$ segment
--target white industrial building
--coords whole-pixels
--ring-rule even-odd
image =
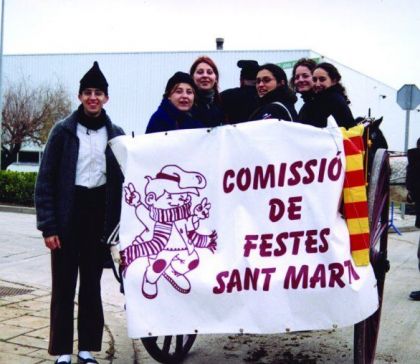
[[[292,63],[302,57],[319,59],[335,64],[342,75],[342,80],[351,101],[351,108],[354,116],[368,116],[369,109],[373,117],[384,116],[382,128],[391,150],[404,151],[406,113],[396,103],[397,90],[381,82],[315,52],[310,50],[270,50],[234,51],[216,50],[210,51],[159,52],[123,53],[65,54],[7,55],[3,56],[3,88],[7,87],[8,83],[24,78],[34,85],[48,83],[53,85],[57,82],[62,83],[73,98],[75,109],[78,105],[77,97],[80,77],[92,66],[93,61],[97,60],[108,81],[110,99],[105,108],[113,121],[123,127],[126,133],[143,133],[150,117],[157,108],[161,100],[167,80],[177,71],[188,72],[191,65],[198,56],[205,55],[211,57],[218,66],[220,74],[219,90],[238,86],[240,69],[235,65],[239,59],[253,59],[262,64],[269,62],[282,65],[290,77]],[[414,147],[417,139],[420,135],[420,113],[416,110],[411,112],[409,147]],[[296,106],[297,110],[302,106],[300,101]]]

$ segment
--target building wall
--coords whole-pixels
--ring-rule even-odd
[[[198,56],[209,55],[218,66],[220,73],[220,90],[238,86],[240,69],[235,65],[239,59],[255,59],[261,64],[268,62],[277,63],[296,60],[302,57],[318,58],[323,56],[310,50],[273,50],[271,51],[213,51],[122,53],[78,54],[24,55],[6,55],[3,60],[4,88],[10,82],[25,77],[32,84],[61,82],[66,88],[73,99],[74,109],[79,104],[77,97],[80,77],[92,66],[93,61],[97,60],[109,83],[110,100],[106,106],[106,110],[114,122],[122,126],[127,133],[143,133],[150,117],[160,103],[167,80],[178,70],[189,72],[190,66]],[[405,113],[396,103],[396,90],[380,82],[336,62],[332,61],[339,69],[343,76],[343,81],[352,102],[351,107],[355,116],[367,115],[369,107],[373,117],[384,116],[383,129],[392,150],[402,150],[404,146]],[[420,134],[420,113],[412,112],[410,147]],[[284,70],[290,75],[292,69],[288,68]],[[299,101],[297,108],[302,105]]]

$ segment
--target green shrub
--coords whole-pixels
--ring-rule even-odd
[[[35,184],[37,173],[33,172],[0,171],[0,203],[5,203],[17,205],[30,206],[34,206],[34,192]]]

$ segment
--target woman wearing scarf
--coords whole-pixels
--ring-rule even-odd
[[[222,110],[220,97],[218,89],[219,73],[216,65],[210,57],[202,56],[197,59],[190,68],[190,74],[193,79],[198,91],[197,100],[192,112],[194,118],[203,122],[205,127],[213,127],[221,125],[224,123],[224,114]]]
[[[196,86],[189,74],[181,72],[176,72],[168,81],[165,90],[162,101],[157,110],[151,117],[146,129],[146,133],[152,133],[180,129],[188,129],[204,127],[203,123],[192,118],[191,112],[197,92]]]
[[[250,120],[256,120],[273,118],[281,120],[292,121],[297,120],[297,114],[294,105],[297,100],[297,98],[293,92],[288,86],[287,76],[282,68],[274,64],[269,63],[259,67],[256,79],[256,87],[259,98],[259,106],[250,117]]]

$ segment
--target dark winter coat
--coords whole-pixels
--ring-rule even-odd
[[[298,98],[289,89],[282,87],[273,90],[269,92],[258,100],[260,105],[252,114],[248,120],[257,120],[273,118],[283,120],[289,121],[293,121],[297,119],[297,113],[294,106]],[[277,101],[284,105],[284,107],[278,104]]]
[[[303,95],[304,104],[299,112],[298,121],[306,124],[318,127],[326,127],[328,118],[331,116],[335,119],[336,123],[341,127],[349,128],[356,125],[355,121],[346,99],[339,89],[337,85],[334,85],[317,94],[310,93]]]
[[[173,105],[171,101],[166,98],[164,98],[159,106],[157,110],[151,117],[147,126],[146,130],[146,134],[151,133],[173,130],[180,129],[187,129],[200,128],[204,127],[203,123],[192,118],[190,113],[182,111],[178,109]]]
[[[204,127],[214,127],[219,126],[224,124],[224,115],[220,101],[218,99],[218,95],[211,94],[207,94],[199,91],[196,98],[196,103],[193,107],[191,111],[192,116],[194,120],[199,120],[203,123]]]
[[[226,120],[230,123],[238,123],[248,121],[251,114],[257,108],[259,104],[257,92],[255,86],[244,86],[225,90],[220,94],[222,103],[222,107],[224,112],[226,116]]]
[[[412,148],[407,151],[407,161],[408,159],[406,178],[406,187],[410,194],[415,204],[416,218],[415,226],[420,228],[420,174],[420,148]]]
[[[35,187],[35,202],[37,218],[37,228],[42,231],[44,237],[58,235],[62,241],[68,240],[72,227],[72,216],[76,213],[73,209],[75,196],[75,186],[76,170],[79,148],[79,140],[77,136],[77,124],[78,114],[76,110],[70,116],[56,124],[51,131],[43,155]],[[108,237],[120,219],[122,186],[123,176],[116,160],[109,146],[105,149],[107,181],[106,186],[106,194],[104,238]],[[107,115],[105,125],[109,140],[124,133],[122,129],[112,123]]]

